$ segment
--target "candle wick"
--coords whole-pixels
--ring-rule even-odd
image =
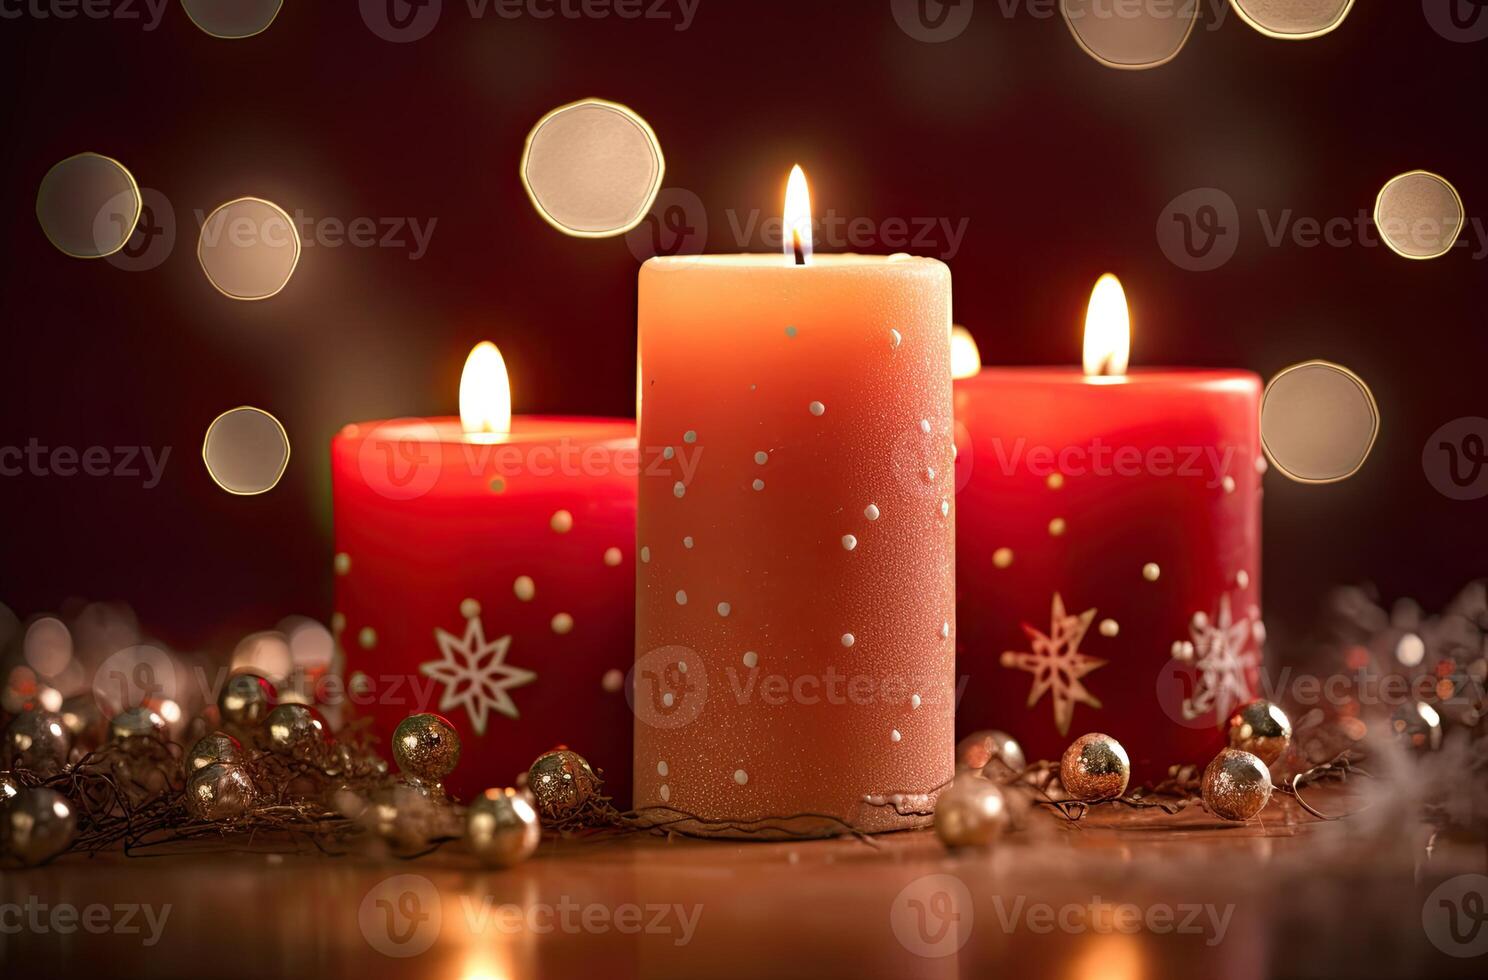
[[[795,265],[804,267],[807,263],[801,235],[798,230],[792,230],[792,236]]]

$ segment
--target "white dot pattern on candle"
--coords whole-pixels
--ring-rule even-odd
[[[808,406],[811,414],[819,417],[823,415],[825,411],[825,407],[823,403],[819,401],[812,401]]]
[[[1258,619],[1254,622],[1252,630],[1255,641],[1259,644],[1264,644],[1267,635],[1265,625],[1261,620]]]
[[[902,740],[902,736],[899,730],[895,729],[892,730],[890,735],[891,741],[897,743]]]
[[[1049,522],[1048,529],[1049,535],[1057,537],[1063,535],[1067,529],[1066,521],[1062,518],[1055,518]]]
[[[334,568],[336,573],[343,576],[349,573],[351,566],[351,560],[350,555],[344,552],[340,552],[335,555],[334,560]]]
[[[344,614],[337,612],[332,614],[331,625],[333,632],[338,634],[344,631],[346,624],[346,620]]]
[[[688,666],[686,661],[678,661],[677,665],[679,672],[684,674],[688,672]]]
[[[610,547],[604,553],[603,560],[605,565],[611,567],[615,567],[620,565],[623,559],[623,552],[617,547]]]
[[[765,487],[765,483],[762,479],[758,479],[753,480],[752,485],[753,490],[762,492]]]
[[[359,645],[365,649],[371,649],[375,647],[377,642],[377,634],[374,628],[370,627],[364,627],[359,631],[358,638]]]
[[[683,590],[678,590],[675,594],[675,600],[678,605],[686,605],[688,600],[687,593]]]
[[[939,632],[942,639],[946,639],[949,638],[950,632],[950,624],[947,622],[943,622]]]
[[[1191,660],[1194,654],[1194,649],[1192,643],[1187,641],[1175,641],[1172,647],[1171,655],[1174,659],[1183,660]]]
[[[467,619],[478,617],[481,612],[481,607],[478,601],[472,598],[465,598],[460,605],[460,614]]]
[[[936,470],[932,467],[926,467],[924,474],[925,480],[928,482],[934,482],[936,475]]]
[[[686,489],[685,485],[680,481],[674,482],[673,493],[677,498],[681,498],[685,495]]]
[[[912,708],[916,709],[921,706],[922,702],[921,696],[917,693],[911,695],[911,704]]]
[[[689,535],[683,537],[683,543],[685,548],[691,550],[694,546],[694,538]]]
[[[675,699],[674,693],[669,691],[664,694],[662,700],[664,706],[669,707],[673,706]]]
[[[689,430],[684,433],[683,439],[685,443],[692,444],[696,442],[698,437],[696,430]]]
[[[742,661],[747,668],[754,669],[758,664],[758,654],[754,651],[748,651],[743,654]]]
[[[864,517],[870,521],[875,521],[879,519],[881,512],[877,504],[869,503],[864,511]]]
[[[572,514],[566,510],[558,510],[552,516],[550,523],[551,528],[556,532],[562,534],[569,532],[572,528],[574,523]]]
[[[851,534],[842,535],[841,543],[843,548],[848,551],[853,551],[856,547],[858,542],[855,536]]]
[[[1255,469],[1258,474],[1265,474],[1269,468],[1269,464],[1267,460],[1264,456],[1257,456],[1255,462]]]
[[[768,453],[764,451],[757,451],[754,455],[754,461],[759,465],[764,465],[768,463],[769,459]]]
[[[920,429],[923,434],[929,434],[931,431],[931,423],[926,419],[921,419],[919,423]]]
[[[844,633],[841,638],[841,643],[843,647],[848,648],[852,647],[855,643],[855,636],[851,633]]]
[[[1208,618],[1206,613],[1201,611],[1194,613],[1192,618],[1192,622],[1195,627],[1202,629],[1208,625]]]
[[[663,802],[668,802],[671,794],[670,787],[666,784],[661,784],[659,788],[659,796]]]
[[[1047,487],[1052,490],[1057,490],[1062,488],[1064,484],[1064,476],[1059,473],[1053,473],[1048,476],[1046,480]]]
[[[1107,618],[1102,620],[1099,626],[1099,631],[1101,635],[1109,638],[1117,636],[1119,632],[1119,624],[1113,619]]]
[[[1232,476],[1227,475],[1223,478],[1222,485],[1223,489],[1226,494],[1231,494],[1235,492],[1236,486],[1236,482]]]
[[[669,775],[669,768],[665,759],[657,762],[657,772],[659,776],[666,777]]]
[[[720,602],[717,606],[718,615],[722,617],[728,617],[731,613],[731,605],[727,602]]]
[[[1244,589],[1248,587],[1250,582],[1250,577],[1247,571],[1241,569],[1236,576],[1236,583],[1240,589]]]
[[[950,509],[949,499],[943,498],[940,505],[941,517],[947,517]]]
[[[995,550],[993,554],[993,562],[994,566],[1000,569],[1005,569],[1011,566],[1014,560],[1014,551],[1010,548],[1002,547]]]
[[[664,461],[665,460],[671,461],[675,456],[675,449],[671,446],[665,446],[662,453]]]
[[[651,559],[651,554],[649,546],[643,546],[640,550],[640,556],[643,563],[649,563]]]
[[[749,780],[749,774],[743,769],[737,769],[733,775],[734,781],[741,786],[747,784]]]
[[[1160,566],[1154,562],[1149,562],[1144,565],[1142,571],[1142,575],[1145,580],[1150,582],[1154,582],[1158,580],[1161,574]]]
[[[797,336],[798,330],[796,326],[792,325],[785,328],[785,333],[788,338],[793,338]]]
[[[617,669],[610,669],[604,675],[601,682],[602,688],[605,692],[613,694],[622,690],[624,683],[624,674]]]
[[[550,625],[553,632],[558,635],[566,635],[572,631],[574,623],[573,617],[569,614],[561,611],[553,616]]]
[[[900,345],[902,341],[902,336],[898,330],[891,327],[889,331],[891,348],[897,349]]]
[[[520,601],[527,602],[532,600],[535,595],[535,584],[533,579],[525,574],[515,579],[513,586],[513,590],[515,595]]]

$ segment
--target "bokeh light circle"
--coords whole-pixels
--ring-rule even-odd
[[[1292,480],[1304,483],[1333,483],[1349,478],[1364,465],[1377,439],[1380,423],[1379,409],[1369,386],[1357,375],[1345,367],[1325,361],[1312,361],[1292,366],[1278,373],[1267,385],[1261,405],[1261,436],[1266,456],[1275,467]]]
[[[1381,190],[1376,200],[1374,220],[1382,240],[1395,253],[1409,259],[1427,260],[1441,257],[1449,253],[1457,241],[1465,222],[1465,206],[1455,187],[1444,178],[1431,172],[1417,170],[1392,178]]]
[[[532,203],[544,220],[563,233],[578,237],[611,237],[626,234],[644,219],[656,198],[666,170],[658,138],[646,121],[627,107],[599,99],[589,99],[556,108],[537,122],[528,137],[520,165],[521,177]]]
[[[262,33],[273,23],[283,5],[283,0],[181,0],[183,8],[191,21],[206,34],[219,39],[242,39]]]
[[[43,178],[37,194],[36,213],[44,234],[59,251],[73,258],[104,258],[122,249],[133,234],[142,209],[141,192],[132,174],[118,161],[91,151],[66,158],[52,167]]]
[[[288,213],[272,202],[252,197],[244,197],[225,203],[212,212],[203,223],[198,244],[198,257],[207,278],[218,291],[232,299],[249,301],[264,300],[276,295],[287,285],[295,270],[301,254],[301,243],[298,231]]]
[[[28,627],[23,644],[25,661],[43,678],[52,678],[62,673],[72,660],[73,648],[71,633],[62,621],[54,617],[46,616],[33,621]]]
[[[1287,40],[1307,40],[1330,33],[1341,25],[1354,5],[1354,0],[1231,0],[1231,5],[1243,21],[1259,32],[1271,38]]]
[[[1125,70],[1143,70],[1163,66],[1178,56],[1192,35],[1202,4],[1113,4],[1108,0],[1061,0],[1060,12],[1072,35],[1086,53],[1106,67]]]
[[[206,432],[202,453],[209,475],[221,488],[232,494],[245,496],[265,493],[275,487],[286,470],[291,451],[287,432],[276,417],[258,408],[243,406],[224,412],[213,421]]]

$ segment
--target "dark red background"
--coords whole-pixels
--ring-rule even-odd
[[[1119,272],[1134,303],[1136,363],[1249,367],[1265,375],[1312,356],[1345,362],[1374,386],[1385,426],[1368,467],[1346,484],[1311,488],[1268,477],[1264,586],[1272,624],[1306,625],[1330,585],[1365,580],[1436,605],[1483,568],[1485,503],[1451,503],[1422,474],[1421,447],[1442,422],[1485,412],[1485,265],[1462,250],[1439,262],[1409,263],[1380,248],[1266,247],[1254,212],[1353,217],[1392,175],[1421,166],[1452,177],[1474,214],[1488,198],[1480,101],[1487,44],[1451,44],[1433,32],[1418,2],[1362,3],[1337,34],[1301,44],[1266,40],[1231,15],[1220,31],[1199,30],[1176,62],[1150,73],[1111,72],[1081,52],[1062,23],[983,2],[960,39],[928,46],[899,31],[887,1],[703,0],[688,32],[667,21],[476,19],[452,0],[431,37],[400,46],[374,36],[352,2],[290,2],[264,36],[230,43],[205,36],[172,4],[157,32],[114,21],[1,20],[4,139],[0,143],[0,294],[4,325],[0,444],[173,446],[164,482],[152,491],[124,478],[0,478],[0,599],[22,616],[57,607],[69,596],[126,599],[164,640],[225,653],[238,636],[294,612],[328,618],[331,592],[328,441],[342,422],[454,410],[459,369],[473,341],[496,339],[513,371],[519,412],[622,414],[633,412],[636,262],[624,240],[565,239],[536,217],[516,176],[524,134],[548,108],[592,94],[632,105],[657,129],[668,160],[667,185],[695,191],[710,210],[710,250],[734,251],[725,211],[776,210],[790,163],[808,166],[819,210],[876,219],[930,216],[971,221],[954,269],[957,320],[970,326],[992,363],[1076,363],[1084,303],[1099,272]],[[269,303],[232,303],[212,291],[194,259],[195,211],[250,193],[315,216],[439,219],[428,255],[414,263],[399,249],[309,248],[289,289]],[[87,149],[115,156],[174,203],[179,240],[165,265],[142,274],[65,258],[46,242],[32,213],[38,182],[53,162]],[[296,449],[283,484],[262,498],[232,498],[209,481],[198,455],[204,428],[220,411],[247,402],[277,413]],[[1232,194],[1245,220],[1237,258],[1212,274],[1182,272],[1160,252],[1153,228],[1173,196],[1208,185]]]

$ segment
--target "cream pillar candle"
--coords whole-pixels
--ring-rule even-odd
[[[809,223],[787,221],[790,254],[658,258],[642,266],[639,295],[641,445],[661,448],[662,465],[643,472],[639,488],[635,783],[636,807],[659,807],[659,819],[697,816],[682,828],[703,833],[835,833],[844,823],[870,832],[922,824],[936,788],[953,773],[954,647],[954,510],[949,268],[935,260],[905,256],[810,255]]]

